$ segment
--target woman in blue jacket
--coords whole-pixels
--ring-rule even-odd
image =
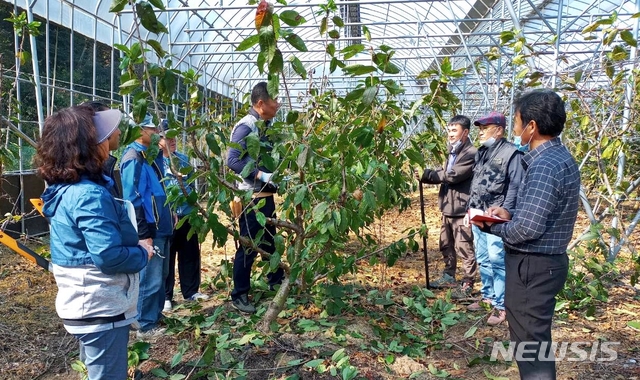
[[[144,268],[154,250],[149,244],[140,244],[136,231],[122,202],[116,200],[108,190],[114,185],[111,179],[103,175],[103,164],[109,155],[108,138],[118,126],[121,116],[118,110],[95,112],[90,108],[80,106],[61,110],[47,118],[35,158],[38,173],[49,185],[42,196],[44,203],[43,212],[50,224],[50,246],[53,271],[58,289],[56,300],[56,310],[68,332],[74,335],[80,342],[80,358],[86,365],[89,379],[127,379],[127,349],[130,325],[136,321],[136,307],[139,285],[139,272]]]

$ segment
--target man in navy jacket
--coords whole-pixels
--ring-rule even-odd
[[[275,218],[275,207],[274,194],[278,189],[271,180],[273,174],[263,167],[257,166],[256,157],[251,157],[247,151],[246,137],[252,134],[260,138],[263,143],[268,144],[268,139],[261,132],[256,124],[260,120],[264,120],[267,128],[270,120],[275,116],[280,106],[278,102],[269,95],[266,82],[260,82],[253,88],[251,96],[252,107],[247,115],[236,124],[231,133],[231,141],[240,145],[242,149],[231,147],[228,151],[227,166],[240,176],[247,164],[252,168],[238,185],[239,190],[253,191],[251,204],[245,207],[239,219],[240,235],[255,239],[259,232],[265,230],[258,246],[269,254],[275,252],[275,226],[268,224],[263,226],[256,220],[256,212],[260,212],[268,218]],[[257,310],[249,301],[251,267],[258,253],[241,245],[235,255],[233,271],[234,288],[231,294],[233,306],[244,313],[253,313]],[[271,286],[281,283],[284,274],[282,268],[278,268],[275,272],[268,274],[268,281]],[[256,210],[254,206],[264,199],[264,205]]]

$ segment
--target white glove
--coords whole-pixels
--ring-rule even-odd
[[[273,184],[273,182],[271,182],[271,179],[273,175],[273,173],[266,173],[262,171],[260,171],[258,175],[258,179],[265,183],[269,183]]]

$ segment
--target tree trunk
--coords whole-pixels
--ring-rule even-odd
[[[261,333],[265,334],[269,334],[269,327],[273,321],[277,318],[278,314],[283,310],[285,302],[289,294],[291,285],[290,283],[289,276],[286,274],[279,289],[274,298],[270,304],[265,314],[262,319],[259,323],[257,328]]]

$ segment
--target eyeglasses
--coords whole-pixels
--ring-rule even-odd
[[[479,133],[486,133],[495,128],[497,126],[495,125],[487,125],[485,126],[479,126]]]

